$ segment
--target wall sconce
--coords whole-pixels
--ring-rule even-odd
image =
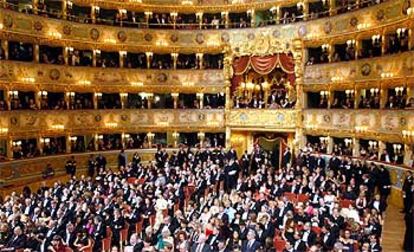
[[[381,74],[381,78],[391,78],[395,75],[393,73],[389,72],[384,72],[382,73]]]
[[[103,135],[97,135],[97,139],[99,140],[103,140]]]
[[[411,7],[407,9],[407,14],[409,15],[413,15],[414,13],[414,7]]]
[[[97,92],[96,94],[95,92],[95,97],[100,98],[101,98],[103,94],[99,92]]]
[[[175,52],[173,53],[171,53],[171,57],[176,59],[177,58],[179,54]]]
[[[143,99],[148,97],[150,95],[148,93],[144,92],[140,92],[139,95],[142,99],[143,97]]]
[[[405,34],[407,30],[406,28],[398,28],[396,31],[398,38],[406,37],[405,36]]]
[[[402,145],[400,144],[394,144],[392,145],[393,147],[394,153],[399,154],[401,153]]]
[[[203,99],[204,95],[203,93],[197,93],[196,95],[198,100],[199,98],[200,100]]]
[[[93,51],[98,57],[101,53],[101,50],[97,49],[94,49]]]
[[[396,95],[402,95],[404,90],[404,87],[396,87],[395,89]]]
[[[72,9],[73,5],[73,2],[71,1],[67,1],[66,4],[68,9]]]
[[[351,97],[353,97],[355,92],[354,90],[345,90],[345,93],[348,98]]]
[[[180,135],[180,133],[179,133],[175,131],[175,132],[172,133],[172,137],[175,139],[178,139]]]
[[[278,7],[274,6],[270,8],[269,11],[273,14],[277,12]]]
[[[155,97],[154,95],[154,102],[156,102],[156,103],[160,101],[160,96],[156,95]]]
[[[50,142],[50,138],[41,138],[40,141],[42,144],[49,144]]]
[[[68,138],[70,139],[69,140],[73,142],[76,142],[77,140],[77,136],[72,136]]]
[[[72,47],[66,47],[66,51],[69,53],[72,53],[74,50],[74,48]]]
[[[148,132],[147,135],[148,140],[152,142],[153,138],[154,140],[155,134],[154,133]]]
[[[324,52],[328,50],[329,50],[330,46],[329,44],[322,44],[321,47],[322,51]]]
[[[344,141],[346,147],[351,147],[352,145],[352,141],[353,143],[352,139],[348,138],[345,138]]]
[[[41,98],[45,98],[43,99],[47,98],[48,92],[46,91],[39,91],[39,96],[41,96]]]
[[[403,130],[402,132],[402,136],[404,140],[410,142],[414,142],[414,130]]]
[[[320,91],[320,96],[323,98],[327,98],[329,95],[329,91]]]
[[[254,13],[254,10],[252,9],[250,9],[246,11],[247,16],[250,17],[252,16],[252,13]]]
[[[368,127],[366,126],[356,126],[355,129],[356,132],[359,133],[363,133],[368,131]]]
[[[0,29],[1,31],[4,27],[3,23],[0,23]]]
[[[52,31],[48,33],[48,36],[52,37],[50,38],[58,39],[62,38],[62,34],[58,32],[54,31]]]
[[[189,0],[184,0],[180,2],[182,3],[180,4],[185,5],[193,5],[193,2]]]
[[[127,55],[127,51],[119,51],[119,53],[121,57],[125,57]]]
[[[349,47],[351,46],[355,46],[356,42],[356,40],[347,40],[346,43]]]
[[[122,139],[126,140],[130,139],[130,134],[128,134],[122,133]]]
[[[203,53],[196,53],[196,58],[197,60],[201,60],[203,57]]]
[[[381,40],[381,35],[374,35],[370,38],[372,39],[372,43],[379,42],[380,38]]]
[[[372,96],[377,96],[379,93],[379,88],[372,88],[371,87],[370,92]]]
[[[224,18],[228,15],[228,12],[221,12],[221,17]]]
[[[20,141],[13,141],[12,145],[14,146],[12,147],[20,147],[22,145],[22,141],[18,140]]]
[[[129,0],[129,2],[136,3],[142,3],[142,0]]]
[[[79,83],[77,84],[84,85],[90,85],[91,83],[91,81],[87,80],[81,80],[77,82]]]
[[[128,93],[120,93],[120,96],[122,99],[128,97]]]
[[[63,124],[55,124],[51,126],[52,129],[57,130],[64,130],[64,128],[65,128]]]
[[[66,94],[68,97],[73,99],[75,96],[75,92],[66,92]]]
[[[153,13],[151,11],[148,11],[144,12],[144,15],[149,18],[150,17],[152,17]]]
[[[115,122],[107,122],[106,124],[105,122],[105,127],[110,128],[115,128],[119,125]]]
[[[178,15],[178,13],[176,12],[171,12],[170,14],[171,18],[176,19],[176,18]]]
[[[297,9],[300,10],[304,8],[304,3],[302,2],[298,2],[297,5]]]
[[[182,85],[187,87],[194,86],[194,82],[182,82]]]
[[[203,132],[199,132],[198,131],[197,136],[199,140],[203,140],[205,137],[205,133]]]
[[[130,85],[133,86],[140,87],[144,85],[144,83],[142,82],[130,82]]]
[[[35,82],[35,78],[31,77],[24,77],[21,79],[23,82],[30,83],[34,83]]]
[[[327,144],[329,139],[329,137],[319,137],[320,143],[325,144]]]
[[[92,10],[96,13],[94,14],[99,14],[100,8],[99,6],[92,6]]]
[[[368,142],[369,148],[374,149],[376,149],[377,145],[378,147],[378,142],[376,141],[370,141]]]
[[[146,56],[150,59],[152,59],[153,55],[153,52],[145,52]]]
[[[119,13],[122,15],[126,15],[127,14],[127,10],[125,9],[119,9]]]
[[[9,91],[8,93],[10,98],[15,99],[19,98],[18,97],[19,92],[15,90],[13,91]]]
[[[173,98],[177,98],[179,95],[179,93],[171,93],[171,95]]]
[[[335,76],[331,78],[331,81],[334,82],[340,82],[344,80],[344,78],[340,76]]]
[[[194,15],[196,15],[196,19],[199,21],[202,20],[203,14],[202,12],[198,12]]]

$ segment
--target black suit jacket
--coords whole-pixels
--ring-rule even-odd
[[[243,242],[241,251],[244,252],[255,252],[260,248],[260,244],[256,239],[253,243],[252,246],[249,247],[248,245],[248,241],[247,240]]]
[[[25,247],[26,240],[26,236],[22,235],[21,235],[17,237],[13,236],[9,241],[6,246],[8,248],[20,249]]]

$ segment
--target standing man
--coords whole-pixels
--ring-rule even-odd
[[[75,176],[76,172],[76,168],[77,164],[75,159],[74,156],[71,156],[71,159],[68,160],[65,165],[66,173],[70,175],[71,177]]]

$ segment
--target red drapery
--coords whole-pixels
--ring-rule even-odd
[[[294,69],[295,65],[292,56],[285,53],[274,54],[276,55],[264,56],[245,56],[237,58],[233,61],[233,65],[234,75],[232,81],[232,86],[233,90],[239,86],[243,79],[242,75],[247,72],[250,66],[253,70],[261,75],[266,75],[272,72],[276,67],[280,67],[283,71],[287,73],[288,79],[291,85],[294,85],[295,79]]]

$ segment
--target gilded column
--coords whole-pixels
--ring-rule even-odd
[[[95,92],[93,96],[93,107],[94,109],[98,109],[98,93]]]
[[[10,90],[9,88],[5,88],[4,91],[4,100],[6,104],[7,108],[7,110],[11,110],[11,101],[10,92],[9,94]]]
[[[386,143],[385,143],[382,141],[378,141],[378,160],[379,162],[382,153],[386,148]]]
[[[255,21],[256,14],[254,9],[251,9],[250,13],[251,17],[251,27],[255,27],[256,19]]]
[[[32,0],[33,12],[34,14],[38,14],[38,2],[40,1],[36,0]]]
[[[293,41],[293,54],[295,65],[295,77],[296,97],[296,103],[295,108],[298,109],[302,109],[304,106],[304,94],[303,90],[304,78],[303,80],[304,75],[303,71],[304,67],[303,49],[303,45],[301,40],[298,39]],[[289,95],[289,99],[295,98],[295,97],[291,97],[290,93]],[[294,92],[289,92],[292,93]]]
[[[228,51],[225,56],[223,62],[224,62],[223,67],[224,76],[225,82],[224,80],[225,92],[225,107],[226,113],[231,107],[231,103],[232,99],[231,94],[231,79],[233,74],[232,63],[232,58],[229,51]]]
[[[95,67],[96,67],[97,63],[97,51],[96,49],[92,51],[92,66]],[[71,63],[74,64],[74,62]]]
[[[333,148],[334,144],[333,137],[329,136],[327,136],[327,154],[331,154],[333,152]]]
[[[66,145],[66,153],[68,154],[72,152],[71,147],[72,147],[70,134],[66,134],[65,139],[66,143],[65,141]]]
[[[336,0],[329,0],[329,15],[332,16],[336,14],[336,9],[335,11],[336,7]]]
[[[96,22],[96,13],[97,9],[96,9],[97,7],[96,6],[92,6],[91,9],[91,19],[93,24],[97,23]]]
[[[62,2],[62,17],[63,19],[67,19],[67,2],[68,1],[64,0]]]
[[[33,93],[35,93],[34,96],[36,107],[39,109],[41,109],[41,99],[42,101],[41,91],[39,90],[37,90]]]
[[[174,70],[177,69],[177,65],[178,53],[171,53],[171,56],[173,60],[173,68]]]
[[[178,108],[178,101],[179,93],[171,93],[171,95],[173,99],[173,108],[176,109]]]
[[[150,69],[151,68],[151,64],[153,53],[151,52],[147,52],[145,53],[146,55],[147,69]]]
[[[380,109],[385,108],[387,102],[388,96],[388,90],[386,86],[385,88],[382,84],[381,86],[380,93]]]
[[[303,3],[303,19],[304,21],[308,20],[309,16],[309,2],[308,0],[304,0]]]
[[[39,44],[35,44],[34,47],[33,54],[34,58],[34,62],[37,63],[39,63],[40,59],[40,51]]]
[[[359,157],[360,153],[360,143],[358,138],[354,137],[353,136],[352,143],[353,143],[352,148],[352,156],[355,157]]]
[[[40,154],[42,155],[43,153],[44,142],[45,142],[43,137],[39,136],[36,139],[36,146]]]
[[[276,8],[276,24],[280,24],[281,23],[282,15],[281,8],[282,7],[278,6]]]
[[[204,105],[204,94],[202,93],[197,93],[197,97],[199,101],[199,108],[202,109],[203,109]]]
[[[5,61],[6,60],[10,59],[9,58],[8,42],[7,40],[2,40],[1,42],[1,46],[3,50],[4,54]]]
[[[11,136],[9,136],[7,137],[6,148],[7,148],[6,155],[8,159],[13,159],[13,140]]]
[[[231,131],[230,127],[226,127],[225,136],[225,141],[226,139],[225,145],[226,143],[226,149],[230,149],[231,147]]]

